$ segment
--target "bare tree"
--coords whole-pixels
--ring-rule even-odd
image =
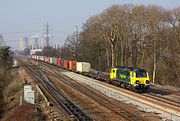
[[[78,44],[76,44],[75,40],[71,35],[68,41],[66,41],[66,46],[64,50],[70,53],[75,53],[73,52],[81,53],[79,59],[90,62],[94,68],[100,70],[105,71],[109,71],[111,67],[114,67],[119,65],[141,67],[149,70],[153,82],[167,84],[173,84],[172,80],[176,80],[180,86],[179,78],[180,64],[180,53],[179,49],[180,45],[180,27],[179,16],[180,10],[179,8],[172,10],[167,10],[158,6],[152,5],[147,6],[141,5],[136,6],[132,5],[113,5],[99,14],[94,16],[90,17],[87,21],[83,26],[82,32],[80,33],[81,37]]]

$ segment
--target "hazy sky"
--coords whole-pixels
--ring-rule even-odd
[[[83,23],[85,23],[90,16],[95,15],[114,4],[133,4],[137,5],[142,4],[148,5],[149,4],[153,4],[158,5],[165,8],[172,9],[180,6],[180,0],[0,0],[0,33],[2,33],[6,41],[7,39],[7,44],[15,48],[18,48],[19,38],[23,36],[27,36],[30,37],[36,35],[40,35],[43,31],[43,26],[48,22],[51,26],[51,30],[50,30],[53,34],[53,43],[58,43],[63,44],[64,41],[68,34],[71,34],[75,30],[75,26],[81,28]]]

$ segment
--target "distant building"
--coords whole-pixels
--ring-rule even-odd
[[[20,37],[19,44],[19,49],[20,51],[24,51],[24,49],[28,48],[28,37],[22,37],[21,39]]]
[[[30,46],[31,50],[38,49],[39,49],[38,38],[37,37],[33,37],[32,39],[31,37],[31,45]]]
[[[42,37],[41,40],[41,48],[44,48],[45,46],[45,38]]]
[[[49,37],[42,37],[41,40],[41,46],[42,48],[46,47],[50,47],[50,42]]]
[[[2,34],[0,34],[0,46],[5,46],[6,44],[6,43]]]
[[[4,39],[2,35],[0,33],[0,46],[4,45],[3,44]]]

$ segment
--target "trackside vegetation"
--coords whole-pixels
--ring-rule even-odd
[[[0,46],[0,114],[2,114],[3,110],[4,102],[4,91],[6,86],[8,85],[9,81],[8,81],[10,77],[9,70],[12,64],[12,60],[10,47],[4,46]],[[1,115],[0,116],[1,118]]]

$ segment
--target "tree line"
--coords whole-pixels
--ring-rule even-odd
[[[11,66],[12,68],[12,59],[10,47],[6,46],[0,46],[0,119],[1,117],[3,112],[4,102],[4,92],[5,88],[8,84],[10,80],[10,75],[9,70]]]
[[[92,16],[83,24],[82,31],[77,34],[76,32],[69,35],[65,41],[64,45],[61,49],[60,57],[64,58],[90,62],[93,68],[103,71],[109,72],[111,67],[120,66],[130,66],[143,68],[148,70],[151,76],[151,80],[157,83],[175,85],[180,86],[180,32],[180,7],[172,10],[163,8],[155,5],[150,5],[146,6],[142,5],[131,5],[114,5],[108,8],[102,12],[96,15]]]

